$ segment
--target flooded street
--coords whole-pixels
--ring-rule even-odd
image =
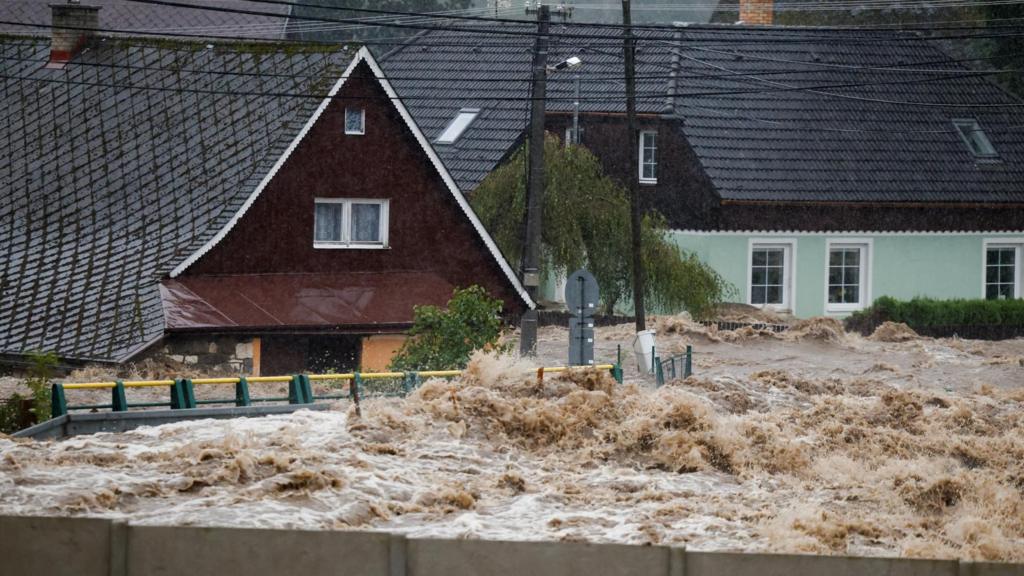
[[[695,347],[695,376],[656,389],[630,365],[622,387],[603,373],[578,373],[536,381],[535,363],[480,354],[459,381],[429,380],[409,399],[373,399],[363,402],[361,418],[342,402],[334,410],[230,421],[193,421],[50,443],[0,438],[0,513],[98,516],[144,523],[401,531],[415,536],[681,544],[696,550],[738,550],[1024,561],[1024,343],[921,339],[908,334],[844,335],[827,322],[797,324],[787,335],[771,335],[751,330],[720,332],[670,318],[657,320],[659,349],[678,353],[689,343]],[[563,365],[565,329],[542,328],[538,363]],[[629,349],[632,325],[598,328],[598,360],[612,358],[617,344]]]

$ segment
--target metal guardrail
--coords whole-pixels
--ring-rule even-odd
[[[251,406],[255,403],[284,402],[291,404],[309,404],[319,400],[349,399],[357,403],[366,390],[365,381],[390,380],[390,386],[370,393],[379,396],[405,396],[418,387],[425,378],[450,378],[460,376],[463,370],[407,371],[406,372],[299,374],[288,376],[265,376],[191,379],[186,378],[128,381],[120,380],[83,383],[54,383],[51,389],[51,418],[56,418],[78,410],[99,410],[108,409],[114,412],[122,412],[135,408],[169,407],[173,409],[193,409],[202,405],[219,404],[232,404],[237,407]],[[129,388],[168,387],[171,394],[168,402],[128,402],[126,393]],[[67,391],[109,389],[112,401],[108,404],[67,404]],[[622,383],[621,363],[590,366],[563,366],[538,368],[538,375],[562,372],[572,369],[587,369],[608,370],[618,383]],[[195,387],[205,385],[234,385],[234,398],[205,399],[196,400]],[[288,383],[288,395],[284,397],[254,397],[250,395],[250,385],[261,383]],[[312,381],[348,381],[348,391],[343,393],[313,394]]]
[[[653,357],[653,371],[655,374],[657,386],[660,387],[666,383],[666,375],[670,381],[679,378],[686,378],[692,375],[692,363],[693,351],[691,345],[687,345],[685,353],[673,356],[663,359],[652,353]]]

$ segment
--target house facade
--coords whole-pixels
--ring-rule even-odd
[[[637,80],[639,163],[635,166],[628,151],[623,100],[621,44],[593,29],[570,25],[552,27],[551,64],[576,55],[584,64],[574,73],[550,72],[548,80],[547,130],[571,142],[575,117],[581,144],[596,154],[609,176],[638,186],[644,206],[665,216],[677,245],[698,255],[736,287],[737,301],[803,316],[846,315],[885,295],[900,298],[1021,298],[1024,244],[1024,105],[981,73],[967,70],[928,40],[893,31],[747,26],[681,26],[674,29],[638,29]],[[528,116],[522,106],[493,103],[492,93],[528,93],[529,40],[474,37],[471,33],[430,33],[383,58],[383,68],[407,79],[444,62],[457,75],[486,80],[462,87],[458,98],[406,80],[397,84],[422,100],[411,109],[427,118],[450,117],[464,109],[477,109],[478,118],[456,145],[440,151],[469,168],[463,188],[469,190],[524,140],[501,131],[517,125],[524,132]],[[558,299],[558,282],[551,281],[543,296]],[[500,72],[510,79],[502,84],[491,78]],[[485,154],[483,142],[501,150]]]
[[[504,303],[505,314],[516,315],[534,305],[465,200],[460,189],[367,50],[273,43],[151,41],[93,34],[77,25],[78,34],[56,34],[53,39],[7,36],[0,40],[0,61],[8,78],[0,97],[9,120],[0,127],[0,145],[7,160],[0,173],[0,247],[0,361],[18,365],[30,351],[55,351],[67,364],[135,362],[148,358],[169,358],[200,369],[249,374],[288,373],[309,369],[379,369],[385,367],[410,326],[415,305],[445,305],[455,289],[477,284]],[[65,16],[102,26],[102,9],[77,5],[53,5],[55,23]]]

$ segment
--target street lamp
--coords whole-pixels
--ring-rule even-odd
[[[574,56],[554,65],[546,65],[548,20],[549,16],[548,6],[541,6],[538,11],[539,23],[537,44],[534,56],[531,113],[530,117],[529,164],[527,183],[527,198],[524,253],[522,265],[522,283],[532,299],[536,300],[540,282],[541,236],[544,177],[544,160],[543,156],[546,88],[546,76],[551,73],[575,69],[582,65],[582,60]],[[536,348],[536,312],[531,310],[524,313],[521,323],[520,351],[522,355],[534,355]],[[577,81],[577,109],[579,98]]]
[[[572,144],[579,144],[579,123],[580,101],[580,78],[578,70],[583,64],[582,60],[578,56],[573,56],[555,65],[546,67],[548,73],[570,70],[574,70],[574,92],[573,113]]]

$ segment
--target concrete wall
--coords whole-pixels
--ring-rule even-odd
[[[44,576],[158,576],[162,575],[215,576],[242,574],[249,576],[275,576],[280,574],[370,576],[698,576],[1024,576],[1024,564],[975,563],[951,561],[728,553],[687,552],[681,548],[550,542],[503,542],[472,540],[413,539],[381,532],[348,532],[192,527],[137,526],[97,519],[64,518],[0,517],[0,574]]]

